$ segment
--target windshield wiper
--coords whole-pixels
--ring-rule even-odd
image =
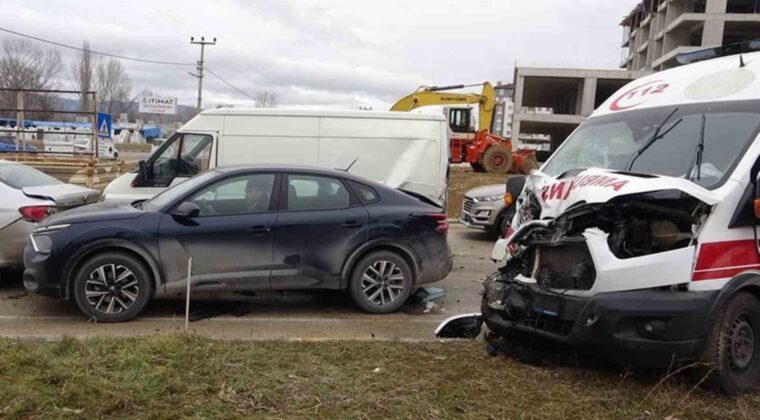
[[[674,129],[683,119],[683,117],[679,118],[670,128],[661,134],[660,133],[662,128],[678,110],[680,108],[676,107],[657,127],[652,136],[641,148],[636,151],[629,161],[626,167],[627,172],[631,170],[637,158],[641,155],[655,142],[661,138],[665,137],[668,133]]]
[[[693,172],[696,167],[696,179],[699,180],[701,179],[701,167],[703,158],[705,135],[706,121],[706,117],[703,113],[701,125],[699,141],[695,150],[695,156],[691,164],[687,173],[690,181],[694,178],[692,174]]]

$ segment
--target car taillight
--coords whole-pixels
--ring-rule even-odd
[[[446,235],[449,229],[449,225],[446,214],[430,214],[426,216],[436,221],[437,225],[435,229],[438,232],[442,233]]]
[[[28,206],[19,208],[19,212],[25,220],[36,223],[43,221],[50,213],[51,207],[49,206]]]

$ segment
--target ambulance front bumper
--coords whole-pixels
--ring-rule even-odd
[[[569,296],[548,291],[535,284],[524,284],[512,281],[501,281],[498,274],[486,281],[482,305],[482,317],[489,330],[502,337],[538,337],[573,346],[596,356],[622,365],[636,367],[664,367],[676,362],[690,361],[699,357],[707,335],[708,315],[718,292],[698,292],[655,290],[643,290],[602,293],[589,297]]]

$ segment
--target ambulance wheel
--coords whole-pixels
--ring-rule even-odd
[[[729,395],[734,396],[760,388],[760,302],[753,294],[746,292],[737,292],[720,311],[709,331],[708,339],[702,358],[704,363],[700,373],[702,378],[707,378],[706,384]]]
[[[485,172],[485,170],[482,164],[478,162],[476,163],[470,163],[470,164],[472,168],[475,172]]]
[[[482,163],[487,172],[505,174],[511,169],[512,163],[512,156],[510,150],[504,147],[496,145],[488,147],[482,157]]]

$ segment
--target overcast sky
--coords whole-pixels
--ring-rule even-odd
[[[156,60],[194,63],[199,54],[198,46],[189,44],[190,36],[217,37],[217,45],[206,48],[206,66],[253,97],[259,91],[275,92],[282,106],[329,105],[343,107],[371,106],[381,110],[420,85],[512,81],[514,63],[538,66],[616,68],[620,62],[622,31],[618,24],[639,0],[283,0],[212,0],[201,1],[117,0],[99,1],[33,0],[3,0],[0,27],[78,46],[88,40],[92,50]],[[180,104],[195,105],[197,80],[186,73],[194,67],[154,65],[123,61],[133,82],[133,93],[148,89],[179,98]],[[204,107],[217,103],[249,105],[253,102],[208,74],[204,81]],[[75,52],[60,50],[67,63],[74,60]],[[0,39],[14,36],[0,32]],[[64,79],[61,87],[72,87]]]

